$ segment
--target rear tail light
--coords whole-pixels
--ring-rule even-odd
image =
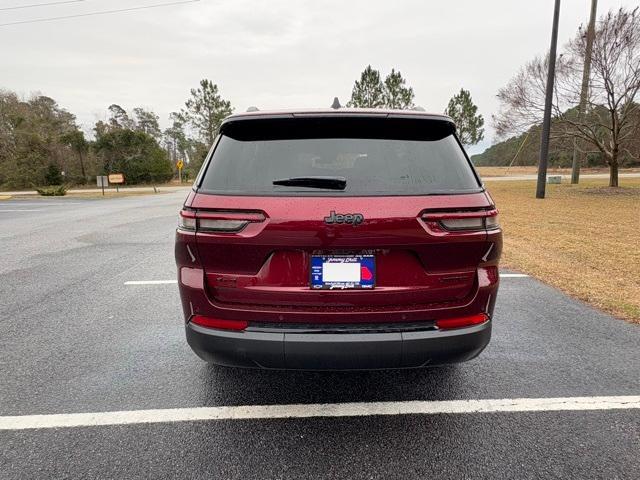
[[[241,230],[248,225],[249,221],[245,220],[222,220],[202,219],[198,219],[198,231],[227,232],[236,232]]]
[[[499,228],[498,217],[497,210],[495,216],[486,217],[485,220],[485,226],[487,230],[498,228]]]
[[[195,212],[184,210],[182,210],[179,215],[178,226],[181,229],[186,230],[195,231],[196,227],[196,223]]]
[[[220,319],[199,315],[194,315],[191,319],[191,323],[208,328],[239,331],[245,330],[249,323],[245,321],[235,320]]]
[[[498,211],[495,209],[486,210],[459,211],[435,212],[426,212],[422,214],[421,218],[432,226],[439,227],[446,230],[453,231],[475,231],[496,229],[499,228],[498,219]]]
[[[203,211],[181,210],[179,217],[179,228],[184,230],[208,232],[233,233],[239,232],[245,228],[248,224],[263,222],[266,218],[264,214],[260,212],[248,211],[217,211],[211,210]]]
[[[445,219],[439,220],[442,226],[449,230],[479,230],[485,228],[484,218],[453,218],[451,219]]]
[[[436,326],[440,329],[453,329],[467,327],[484,323],[490,319],[486,314],[482,313],[480,314],[464,317],[452,318],[436,320]]]

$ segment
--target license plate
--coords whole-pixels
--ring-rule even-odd
[[[372,289],[375,285],[375,259],[374,255],[313,255],[311,261],[310,284],[312,289]]]

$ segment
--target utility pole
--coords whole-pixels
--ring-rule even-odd
[[[578,122],[583,122],[586,112],[586,107],[589,85],[592,50],[595,34],[595,25],[597,10],[597,0],[592,0],[590,16],[587,32],[583,73],[579,106],[578,111]],[[571,181],[572,184],[578,184],[583,153],[579,147],[579,141],[577,137],[574,137],[574,144]]]
[[[551,115],[554,85],[557,43],[558,27],[560,4],[560,0],[555,0],[551,42],[548,63],[548,71],[544,115],[543,121],[537,183],[536,194],[536,198],[545,198],[546,179],[549,148],[549,141],[551,122]]]

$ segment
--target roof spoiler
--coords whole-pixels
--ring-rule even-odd
[[[455,125],[451,119],[441,116],[395,113],[376,115],[365,115],[342,110],[334,112],[302,115],[283,114],[240,116],[229,117],[221,124],[220,133],[238,140],[267,140],[317,138],[345,138],[419,140],[438,140],[455,133]]]

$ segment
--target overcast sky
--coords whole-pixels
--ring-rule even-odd
[[[400,70],[416,93],[415,102],[430,111],[442,112],[451,96],[462,87],[469,89],[488,126],[485,142],[472,151],[481,150],[492,142],[490,115],[497,110],[496,93],[524,62],[549,48],[553,0],[417,0],[369,1],[251,0],[202,0],[198,2],[115,14],[36,23],[0,26],[0,86],[26,96],[35,91],[52,97],[74,114],[87,132],[96,120],[105,118],[107,107],[114,102],[129,110],[139,105],[157,111],[164,126],[169,112],[179,109],[202,77],[211,78],[239,112],[254,104],[260,108],[327,107],[337,95],[343,104],[348,100],[353,82],[368,63],[385,75],[392,67]],[[52,6],[6,10],[10,7],[52,2],[57,0],[0,0],[0,24],[19,21],[165,3],[172,0],[87,0]],[[580,23],[587,23],[590,0],[562,0],[559,41],[561,45],[573,35]],[[599,0],[599,14],[616,7],[637,5],[637,1]]]

